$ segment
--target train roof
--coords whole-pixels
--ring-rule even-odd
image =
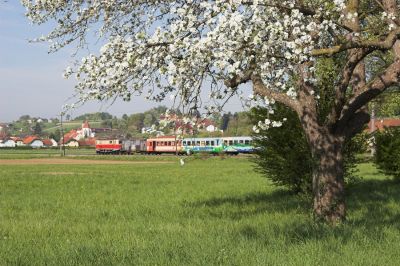
[[[175,139],[179,140],[177,137],[173,136],[160,136],[158,137],[154,137],[146,139],[149,140],[162,140],[171,139],[175,140]]]
[[[208,137],[198,138],[192,137],[194,138],[183,138],[183,141],[191,141],[195,140],[202,141],[219,140],[223,138],[219,137]]]
[[[238,136],[234,137],[220,137],[225,140],[225,139],[230,140],[238,140],[243,139],[248,140],[252,140],[252,137],[248,136]]]

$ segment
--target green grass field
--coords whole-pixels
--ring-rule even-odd
[[[210,158],[205,160],[189,158],[182,168],[176,158],[172,157],[172,164],[75,165],[0,165],[0,265],[400,265],[400,184],[380,174],[369,164],[360,165],[362,181],[348,189],[348,222],[334,229],[313,222],[308,199],[289,194],[285,191],[271,186],[267,180],[253,171],[253,165],[245,158]]]
[[[60,157],[61,153],[59,149],[50,148],[52,149],[45,148],[37,149],[6,149],[2,148],[0,151],[0,159],[27,159],[31,158],[54,157]],[[72,148],[70,149],[66,148],[66,156],[91,156],[96,154],[94,148],[90,149],[76,149]]]

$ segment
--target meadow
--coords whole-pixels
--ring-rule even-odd
[[[184,166],[180,166],[178,158],[170,156],[167,163],[150,162],[133,164],[133,159],[125,157],[127,164],[111,165],[90,165],[91,156],[77,161],[77,165],[4,165],[0,165],[0,265],[400,265],[400,184],[381,174],[370,164],[359,165],[362,180],[348,188],[348,221],[336,228],[314,223],[310,209],[310,202],[307,198],[290,194],[283,189],[274,187],[262,176],[254,171],[252,163],[246,158],[215,158],[201,159],[187,158]]]

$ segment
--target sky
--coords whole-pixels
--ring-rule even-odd
[[[29,40],[45,35],[51,30],[51,25],[38,26],[30,24],[29,20],[24,16],[25,8],[16,0],[10,0],[5,3],[0,0],[0,122],[10,122],[17,119],[21,116],[27,114],[33,117],[52,118],[58,116],[64,104],[71,103],[71,98],[74,92],[75,79],[66,80],[62,76],[64,69],[77,59],[72,56],[75,51],[73,46],[65,48],[55,53],[48,54],[48,45],[44,43],[31,43]],[[90,102],[74,110],[69,114],[73,117],[89,112],[108,112],[117,116],[144,111],[161,104],[149,101],[142,97],[137,97],[128,102],[118,100],[112,104],[105,102]],[[234,100],[226,106],[226,111],[241,111],[242,107],[239,101]],[[98,45],[89,47],[95,55],[98,50]],[[169,108],[172,103],[169,99],[162,103]]]

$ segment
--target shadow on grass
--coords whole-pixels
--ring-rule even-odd
[[[354,237],[364,236],[376,242],[385,241],[385,229],[390,228],[400,231],[400,182],[387,179],[383,180],[363,180],[347,189],[348,221],[340,227],[332,228],[324,224],[315,223],[312,218],[310,201],[304,198],[290,194],[286,191],[282,190],[270,193],[252,193],[234,197],[211,198],[207,200],[184,204],[187,208],[191,209],[192,214],[197,214],[203,218],[240,220],[260,215],[271,215],[282,220],[271,220],[270,224],[266,224],[270,233],[279,236],[284,235],[288,244],[302,243],[308,240],[319,240],[333,237],[343,243],[354,241]],[[268,238],[262,228],[247,224],[238,229],[237,234],[252,239],[264,239]]]
[[[217,218],[237,220],[265,213],[287,213],[295,210],[303,212],[304,211],[308,212],[308,207],[310,207],[310,201],[308,201],[303,197],[291,194],[287,191],[283,190],[280,190],[270,193],[259,192],[255,193],[251,193],[233,197],[216,197],[203,201],[199,201],[185,204],[185,206],[194,209],[200,209],[204,212],[205,210],[209,216]]]
[[[347,200],[349,213],[355,212],[356,216],[348,221],[357,226],[363,225],[372,229],[387,226],[393,226],[400,230],[400,182],[397,180],[384,179],[386,180],[366,180],[351,188],[349,191]]]

